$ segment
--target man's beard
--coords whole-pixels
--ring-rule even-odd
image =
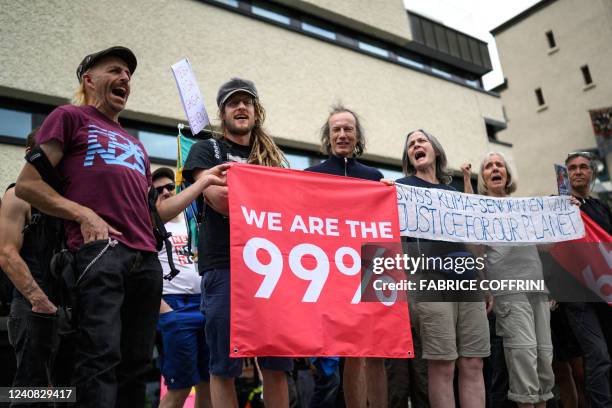
[[[238,136],[242,136],[246,135],[250,133],[254,127],[254,125],[245,128],[239,127],[234,126],[232,121],[228,119],[224,119],[224,126],[227,131],[232,134]]]

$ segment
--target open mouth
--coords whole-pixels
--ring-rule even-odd
[[[116,96],[121,97],[119,98],[125,99],[125,98],[127,94],[127,89],[122,87],[116,87],[111,90],[111,93]]]
[[[248,116],[246,115],[240,114],[233,117],[237,120],[248,120]]]
[[[501,175],[497,174],[496,174],[491,177],[491,181],[495,182],[499,182],[503,180],[502,179]]]
[[[417,151],[415,154],[415,160],[420,160],[418,159],[424,158],[426,157],[426,153],[423,151]]]

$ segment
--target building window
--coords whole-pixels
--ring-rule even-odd
[[[303,170],[308,167],[312,166],[309,156],[304,154],[290,153],[285,153],[285,157],[288,161],[291,169],[299,170]]]
[[[498,132],[503,130],[507,127],[506,123],[498,121],[493,119],[485,118],[485,125],[487,134],[489,141],[494,142],[499,142],[497,134]]]
[[[219,3],[224,4],[228,6],[238,8],[239,6],[238,1],[236,0],[213,0]]]
[[[535,93],[539,107],[545,105],[545,102],[542,90],[540,89],[542,88],[537,88],[535,91]]]
[[[377,165],[378,170],[380,170],[386,180],[396,180],[404,177],[405,176],[402,171],[396,168],[397,169],[391,169],[386,167],[378,166]]]
[[[443,67],[436,63],[432,63],[431,66],[431,70],[433,73],[448,79],[452,78],[452,74],[446,71]]]
[[[24,112],[8,109],[0,108],[0,135],[14,138],[25,139],[32,130],[33,129],[32,122],[32,114],[28,112]]]
[[[397,55],[397,60],[403,64],[409,65],[415,67],[419,69],[424,69],[425,67],[425,65],[419,62],[412,60],[412,59]]]
[[[159,159],[171,161],[177,161],[177,139],[176,135],[170,135],[154,132],[138,130],[138,138],[142,143],[151,159]]]
[[[582,73],[585,84],[585,85],[589,85],[593,83],[593,82],[590,71],[588,65],[585,65],[580,68]]]
[[[389,57],[389,55],[388,51],[384,49],[371,44],[360,41],[358,43],[358,47],[362,50],[366,51],[370,53],[384,57]]]
[[[225,8],[246,16],[255,17],[259,20],[266,21],[315,38],[324,39],[343,47],[347,48],[390,61],[429,74],[475,89],[483,91],[482,82],[471,73],[446,63],[435,61],[431,58],[419,53],[414,54],[406,48],[358,33],[350,28],[337,25],[287,6],[282,5],[283,1],[272,2],[263,0],[200,0],[208,4],[230,6]],[[432,47],[437,48],[433,26],[429,25],[422,36],[425,43],[429,44],[429,35],[433,41]],[[478,58],[470,56],[468,60],[478,64],[482,63],[478,44],[474,42]],[[460,55],[465,59],[461,50],[455,49]],[[468,55],[470,50],[466,44]],[[418,24],[422,21],[417,18]],[[452,52],[450,48],[446,51]]]
[[[547,31],[549,32],[546,32],[547,41],[548,41],[549,48],[554,48],[557,46],[556,43],[554,35],[552,31]]]
[[[257,15],[270,20],[286,25],[290,25],[291,19],[288,17],[279,13],[263,8],[253,5],[252,10],[253,14]]]
[[[314,25],[306,23],[307,22],[303,22],[301,23],[302,29],[306,32],[308,32],[331,40],[335,40],[336,38],[336,33],[333,32]]]
[[[467,79],[463,80],[469,85],[475,88],[482,88],[480,80],[476,79],[470,80],[471,79]]]

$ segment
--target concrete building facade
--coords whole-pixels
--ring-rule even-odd
[[[361,115],[368,142],[365,159],[384,170],[390,177],[399,176],[404,139],[408,131],[418,128],[427,129],[439,138],[447,151],[451,168],[457,171],[463,161],[478,162],[485,152],[492,149],[487,133],[488,123],[505,124],[499,95],[482,89],[480,77],[491,69],[489,57],[484,43],[419,16],[407,13],[401,0],[369,1],[340,0],[332,2],[319,0],[278,1],[208,0],[164,0],[38,1],[18,2],[0,0],[0,24],[2,28],[0,59],[0,182],[4,186],[14,180],[22,166],[23,137],[54,107],[68,102],[77,84],[75,69],[85,54],[114,45],[123,45],[132,49],[138,57],[138,67],[132,80],[132,91],[126,110],[121,117],[122,124],[141,138],[154,162],[171,164],[177,123],[186,121],[169,66],[186,56],[190,60],[211,117],[216,117],[215,97],[218,86],[233,76],[249,78],[256,83],[267,112],[266,126],[279,145],[289,153],[292,167],[303,168],[316,158],[319,144],[318,132],[332,104],[340,101]]]
[[[499,52],[502,68],[507,81],[496,89],[500,91],[506,114],[507,128],[497,134],[500,140],[514,144],[514,155],[521,180],[517,195],[543,195],[557,192],[554,163],[563,164],[568,153],[574,151],[592,151],[598,153],[604,164],[608,154],[608,169],[612,168],[609,153],[597,144],[589,111],[599,109],[612,109],[612,49],[609,44],[612,33],[612,2],[605,0],[544,0],[491,31],[495,38]],[[599,191],[610,190],[609,175],[605,169],[600,175]],[[608,115],[607,126],[609,131],[611,124]]]

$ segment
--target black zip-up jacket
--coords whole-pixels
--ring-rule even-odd
[[[378,181],[383,178],[383,174],[377,169],[360,163],[354,158],[343,158],[332,155],[327,160],[317,165],[304,169],[307,171],[358,178],[369,180]]]

